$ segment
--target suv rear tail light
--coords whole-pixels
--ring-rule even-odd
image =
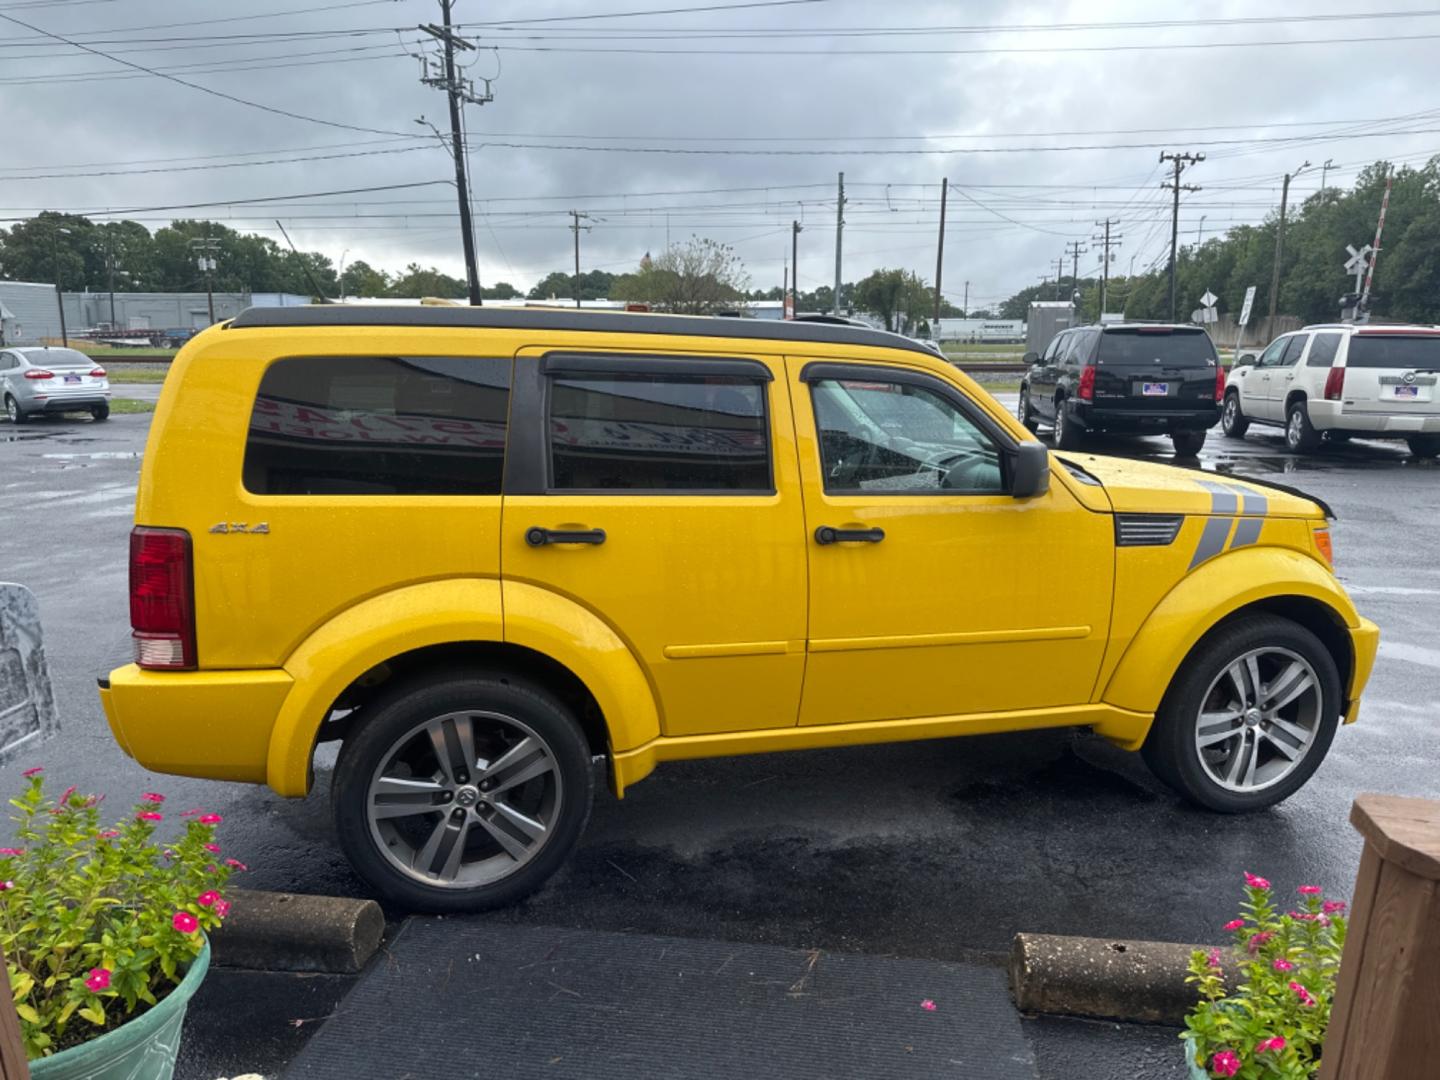
[[[1344,375],[1345,369],[1341,367],[1332,367],[1327,374],[1324,389],[1324,400],[1341,400],[1344,390]]]
[[[24,378],[34,380],[41,380],[52,379],[54,376],[52,372],[42,369],[34,369],[25,371]]]
[[[1223,365],[1217,363],[1217,372],[1214,396],[1217,403],[1222,402],[1224,398],[1227,381],[1227,372]]]
[[[130,605],[136,664],[142,668],[167,670],[194,668],[196,664],[193,589],[193,564],[191,538],[186,530],[140,527],[132,529],[130,548]]]
[[[103,367],[97,366],[89,372],[91,378],[104,378],[107,374],[106,370]]]
[[[1084,400],[1093,400],[1096,375],[1096,369],[1094,365],[1086,365],[1081,371],[1078,389],[1078,397]]]

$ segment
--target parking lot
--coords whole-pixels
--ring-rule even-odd
[[[1286,454],[1277,429],[1234,442],[1213,431],[1199,463],[1206,469],[1288,483],[1328,500],[1339,515],[1334,530],[1338,572],[1363,612],[1383,628],[1380,658],[1357,725],[1339,733],[1328,761],[1305,789],[1278,809],[1249,817],[1220,817],[1187,807],[1149,776],[1140,759],[1085,734],[1046,732],[665,765],[620,802],[602,795],[578,854],[536,898],[491,920],[622,930],[939,958],[995,957],[1019,930],[1188,941],[1215,940],[1238,900],[1241,871],[1263,872],[1285,891],[1305,881],[1348,896],[1360,847],[1346,820],[1350,802],[1362,790],[1439,797],[1440,573],[1430,526],[1440,512],[1440,464],[1412,460],[1399,443],[1357,442],[1302,459]],[[38,762],[18,762],[0,773],[6,792],[17,790],[21,768],[43,763],[56,784],[103,792],[122,806],[141,790],[161,790],[179,807],[201,806],[225,815],[226,853],[250,863],[252,886],[345,894],[362,891],[332,842],[325,765],[312,798],[287,802],[262,789],[148,775],[121,755],[107,731],[94,689],[94,676],[129,658],[125,545],[150,415],[117,415],[107,422],[49,419],[17,428],[0,422],[0,579],[24,582],[39,595],[63,729]],[[1172,460],[1168,439],[1098,441],[1095,450]]]

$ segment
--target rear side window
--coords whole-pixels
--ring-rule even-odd
[[[1306,367],[1327,368],[1331,367],[1339,346],[1341,335],[1330,333],[1321,333],[1314,336],[1309,353],[1306,359]]]
[[[1429,336],[1375,335],[1357,334],[1351,337],[1346,363],[1347,368],[1423,369],[1440,372],[1440,335]]]
[[[392,357],[296,357],[276,361],[264,373],[250,422],[243,473],[246,490],[265,495],[498,495],[501,491],[511,364],[508,358]]]
[[[1308,336],[1304,334],[1298,334],[1290,338],[1283,355],[1278,361],[1278,366],[1290,366],[1296,363],[1304,349]]]
[[[549,446],[552,490],[749,493],[773,491],[764,383],[740,376],[597,373],[555,376],[550,383]]]
[[[1201,367],[1215,364],[1217,357],[1209,336],[1201,330],[1141,329],[1111,329],[1102,332],[1096,359],[1097,365],[1116,368],[1131,367],[1149,367],[1157,362]]]

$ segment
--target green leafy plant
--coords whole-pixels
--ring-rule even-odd
[[[0,932],[12,993],[29,1057],[43,1057],[97,1037],[151,1006],[175,986],[204,946],[203,932],[218,927],[230,908],[221,893],[232,871],[244,867],[234,859],[222,859],[214,837],[221,816],[193,809],[178,816],[185,821],[179,836],[162,844],[155,835],[164,818],[162,794],[146,793],[124,819],[110,827],[101,824],[99,797],[78,795],[72,786],[54,801],[46,797],[41,769],[26,770],[27,789],[12,801],[15,847],[0,848]]]
[[[1301,1080],[1317,1075],[1347,928],[1344,902],[1325,900],[1319,886],[1300,885],[1298,909],[1281,914],[1274,901],[1269,880],[1246,872],[1246,900],[1241,906],[1242,915],[1223,927],[1234,934],[1242,980],[1233,992],[1227,992],[1220,949],[1192,953],[1187,981],[1197,986],[1201,999],[1188,1016],[1183,1037],[1193,1049],[1193,1064],[1210,1076],[1248,1080]]]

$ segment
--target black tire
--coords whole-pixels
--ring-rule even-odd
[[[28,418],[27,414],[21,410],[16,399],[12,396],[8,394],[4,398],[4,403],[7,415],[12,423],[17,424],[22,424],[26,422]]]
[[[1226,394],[1222,408],[1221,421],[1222,431],[1227,438],[1242,439],[1250,427],[1250,420],[1243,414],[1238,391],[1230,390]]]
[[[1017,416],[1024,427],[1033,434],[1039,429],[1039,419],[1031,404],[1028,385],[1021,385],[1017,410]]]
[[[537,685],[496,673],[453,673],[399,687],[367,708],[369,715],[344,742],[332,778],[332,805],[339,842],[355,870],[380,896],[407,910],[438,912],[480,911],[512,904],[539,888],[561,865],[578,840],[590,815],[594,784],[590,748],[585,735],[568,709]],[[539,848],[512,871],[484,884],[446,886],[424,882],[418,874],[400,868],[405,846],[392,834],[386,847],[398,849],[396,857],[383,851],[379,825],[372,827],[369,804],[371,782],[397,751],[433,720],[475,711],[487,714],[479,723],[518,724],[517,732],[537,739],[550,758],[558,797]],[[500,821],[493,809],[470,798],[483,786],[483,771],[477,767],[462,800],[460,787],[435,810],[398,818],[420,835],[446,823],[448,815],[479,815],[489,809],[490,821]],[[494,830],[467,826],[467,851],[493,844]],[[549,785],[550,773],[512,789],[523,793],[530,784]],[[482,727],[475,727],[476,752],[487,743]],[[490,857],[505,862],[497,843]],[[424,766],[409,775],[424,779]],[[462,866],[477,865],[460,855]]]
[[[1264,809],[1282,802],[1302,786],[1325,758],[1338,725],[1341,706],[1341,688],[1335,661],[1320,640],[1308,629],[1288,619],[1268,614],[1243,615],[1215,629],[1198,643],[1176,673],[1164,697],[1141,753],[1152,771],[1187,800],[1220,813],[1241,813]],[[1305,659],[1317,678],[1318,700],[1312,736],[1291,771],[1270,785],[1250,792],[1231,790],[1212,778],[1196,744],[1197,729],[1206,698],[1235,660],[1258,648],[1282,649]],[[1281,759],[1272,751],[1273,762]]]
[[[1180,430],[1172,433],[1171,437],[1176,457],[1194,457],[1198,455],[1203,447],[1206,440],[1207,432],[1203,430]]]
[[[1440,454],[1440,435],[1426,434],[1418,434],[1407,437],[1407,443],[1412,454],[1418,458],[1433,458]]]
[[[1287,448],[1294,453],[1312,453],[1319,448],[1322,434],[1314,429],[1308,417],[1308,410],[1304,399],[1297,399],[1287,407],[1287,418],[1285,436]]]
[[[102,403],[91,408],[91,413],[92,417],[96,422],[105,421],[110,416],[110,407],[108,403]]]
[[[1070,414],[1065,399],[1057,399],[1055,406],[1054,437],[1056,447],[1063,450],[1077,450],[1082,448],[1086,432],[1084,426]]]

